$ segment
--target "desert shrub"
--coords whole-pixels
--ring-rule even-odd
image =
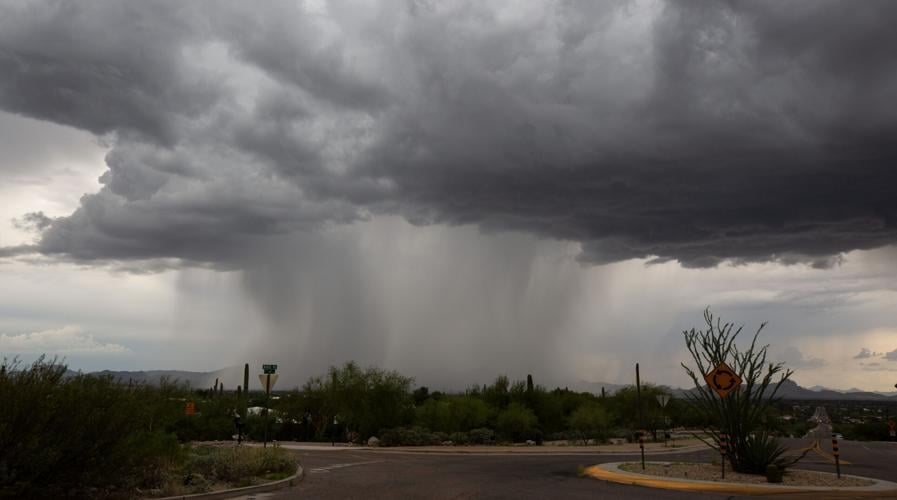
[[[493,444],[496,438],[495,433],[492,429],[486,428],[477,428],[472,430],[468,432],[469,438],[471,443],[480,445],[485,444]]]
[[[630,428],[620,427],[611,427],[608,432],[608,439],[613,438],[617,438],[626,439],[628,443],[629,441],[633,440],[634,430]]]
[[[440,444],[445,435],[440,435],[433,433],[426,429],[421,427],[399,427],[401,428],[385,429],[381,430],[379,437],[381,446],[414,446],[433,445]]]
[[[510,403],[506,409],[499,413],[496,422],[496,429],[502,436],[515,442],[537,438],[541,441],[541,435],[537,430],[538,420],[533,411],[518,403]]]
[[[452,441],[455,444],[460,445],[464,445],[470,443],[470,437],[468,433],[462,432],[455,432],[450,434],[448,439]]]
[[[438,400],[432,399],[427,400],[415,410],[415,421],[417,425],[438,431],[449,432],[467,431],[471,429],[486,426],[495,413],[486,402],[478,398],[466,395],[444,396]]]
[[[295,472],[297,464],[296,460],[287,450],[277,447],[262,448],[254,447],[231,447],[202,446],[192,449],[184,467],[185,478],[197,473],[207,480],[234,483],[249,478],[274,473],[290,473]]]
[[[808,451],[798,456],[786,456],[787,450],[775,437],[765,432],[756,432],[748,435],[745,440],[745,446],[742,452],[741,461],[742,471],[757,474],[766,474],[770,465],[775,465],[781,472],[796,463],[806,455]]]
[[[589,439],[596,439],[602,441],[606,440],[608,436],[608,428],[610,421],[607,413],[603,407],[593,403],[581,406],[571,414],[569,425],[583,442],[587,443]]]
[[[315,411],[328,425],[336,415],[343,430],[339,435],[345,435],[349,432],[355,432],[362,441],[375,434],[378,429],[396,427],[411,422],[414,411],[410,388],[412,379],[401,375],[394,371],[386,371],[372,367],[363,369],[352,361],[341,367],[331,367],[327,375],[322,377],[313,377],[301,388],[306,400],[319,402]]]
[[[176,437],[166,429],[174,417],[167,414],[168,388],[152,389],[140,386],[123,386],[108,376],[66,375],[66,365],[41,357],[30,366],[22,367],[16,360],[0,363],[0,399],[3,405],[0,422],[0,496],[85,496],[84,491],[156,486],[163,476],[156,472],[182,460]]]
[[[886,423],[882,421],[870,421],[866,422],[853,424],[836,424],[833,431],[842,433],[845,439],[853,440],[874,441],[884,441],[889,439],[888,432],[888,427]]]

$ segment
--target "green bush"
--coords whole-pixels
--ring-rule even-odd
[[[319,439],[329,439],[333,417],[338,419],[341,437],[351,433],[358,434],[358,441],[365,441],[380,429],[396,427],[412,422],[414,409],[410,389],[412,379],[401,375],[394,371],[386,371],[371,367],[364,370],[352,361],[340,367],[331,367],[326,376],[312,378],[302,387],[305,402],[317,404],[317,408],[312,408],[320,424],[317,434]],[[298,403],[292,407],[299,412],[284,415],[287,419],[301,421],[306,411]]]
[[[510,403],[506,409],[499,413],[496,422],[496,428],[502,436],[515,442],[531,439],[536,439],[541,442],[541,433],[537,430],[538,420],[533,411],[518,403]]]
[[[489,444],[493,444],[496,438],[495,433],[492,429],[486,428],[478,428],[476,429],[472,429],[468,434],[470,443],[480,445]]]
[[[173,420],[168,413],[168,398],[179,389],[166,386],[160,389],[120,385],[110,377],[81,375],[65,377],[66,367],[56,361],[41,357],[30,366],[23,368],[17,360],[5,361],[0,366],[0,399],[4,407],[0,414],[0,472],[0,496],[84,496],[88,490],[126,489],[138,487],[155,488],[164,476],[157,471],[183,460],[176,438],[166,427]]]
[[[428,399],[422,405],[417,407],[415,411],[415,423],[426,428],[447,433],[467,431],[471,429],[486,426],[495,414],[494,410],[489,407],[486,402],[478,398],[466,395],[455,395],[453,396],[446,396],[438,400]]]
[[[389,447],[392,446],[413,446],[436,445],[440,444],[445,436],[431,432],[425,428],[417,427],[412,427],[408,428],[382,429],[379,436],[381,446]]]
[[[470,443],[470,437],[468,433],[462,432],[455,432],[451,434],[447,438],[457,445],[465,445]]]
[[[587,443],[589,439],[596,439],[600,441],[605,441],[608,437],[608,429],[610,420],[607,413],[603,407],[593,403],[581,406],[571,414],[569,426],[578,434],[578,438]]]
[[[296,460],[287,450],[277,447],[262,448],[254,447],[232,447],[200,446],[192,450],[184,467],[185,475],[198,474],[209,480],[232,483],[252,477],[262,476],[273,473],[290,473],[295,472],[297,464]]]
[[[868,421],[863,423],[851,424],[838,424],[834,426],[834,432],[842,433],[845,439],[852,440],[875,441],[885,441],[889,439],[887,423],[883,421]]]

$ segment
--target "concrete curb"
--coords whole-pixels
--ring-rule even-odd
[[[380,448],[369,448],[359,449],[359,451],[390,453],[423,454],[456,455],[507,456],[511,455],[530,456],[584,456],[607,455],[636,456],[640,455],[640,451],[603,451],[599,450],[591,451],[586,450],[556,451],[543,451],[527,449],[519,451],[497,450],[493,451],[485,450],[452,450],[450,446],[443,450],[417,450],[406,448],[395,448],[384,447]],[[684,453],[690,453],[703,450],[706,446],[700,446],[664,451],[646,451],[646,455],[660,455]]]
[[[271,491],[294,486],[303,480],[305,475],[303,466],[298,465],[296,474],[283,479],[263,484],[204,493],[174,496],[158,498],[154,498],[151,500],[190,500],[195,499],[210,500],[225,499],[243,495]]]
[[[490,455],[559,456],[580,456],[613,455],[636,456],[640,454],[640,450],[603,450],[597,449],[591,450],[580,448],[569,450],[539,450],[539,446],[521,447],[517,450],[499,449],[491,450],[485,446],[477,449],[447,446],[438,448],[415,449],[415,447],[368,447],[364,446],[337,448],[302,446],[297,446],[280,443],[281,448],[297,451],[345,451],[404,454],[470,455]],[[701,444],[679,448],[666,448],[646,450],[646,455],[650,456],[685,453],[691,453],[708,449],[706,445]]]
[[[866,477],[842,474],[842,476],[858,478],[875,481],[874,485],[857,487],[822,487],[755,484],[692,480],[627,472],[620,469],[624,462],[614,462],[596,465],[586,468],[584,474],[590,477],[621,484],[686,491],[724,493],[748,495],[759,494],[825,492],[852,492],[861,493],[865,492],[892,493],[897,492],[897,483]],[[655,463],[669,463],[667,462],[651,462]]]

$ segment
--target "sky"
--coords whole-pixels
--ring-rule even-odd
[[[75,370],[179,369],[200,371],[272,361],[293,382],[348,360],[400,371],[431,387],[459,388],[504,374],[545,384],[631,383],[637,361],[646,380],[685,387],[683,330],[702,326],[704,308],[752,333],[766,321],[761,339],[803,386],[890,390],[897,381],[897,63],[897,2],[883,1],[460,1],[120,2],[0,1],[0,355],[29,360],[42,353],[63,358]]]

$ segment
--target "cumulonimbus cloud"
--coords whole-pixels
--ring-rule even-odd
[[[703,4],[684,2],[470,2],[445,4],[413,0],[408,2],[332,2],[320,8],[300,3],[180,2],[110,4],[103,2],[0,3],[0,109],[72,126],[107,137],[112,145],[100,191],[84,197],[74,214],[42,222],[36,245],[0,249],[0,258],[30,252],[82,261],[175,258],[183,261],[226,265],[235,262],[256,239],[358,220],[378,214],[400,214],[415,223],[476,224],[488,230],[517,230],[582,243],[581,261],[598,264],[639,257],[678,261],[687,266],[712,266],[721,262],[778,261],[831,265],[840,253],[897,243],[897,169],[897,111],[892,102],[897,78],[896,3],[888,1],[766,2]]]
[[[85,332],[80,326],[68,325],[60,328],[17,334],[0,334],[0,352],[17,354],[21,353],[28,354],[122,354],[132,352],[128,348],[118,344],[98,341],[92,334]]]

